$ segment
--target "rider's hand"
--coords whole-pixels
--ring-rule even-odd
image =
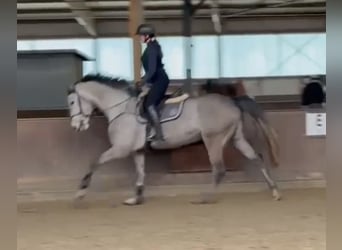
[[[142,87],[146,84],[145,83],[144,78],[143,78],[135,84],[137,84],[137,86]]]

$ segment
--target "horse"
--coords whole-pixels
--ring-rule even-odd
[[[242,129],[241,112],[232,100],[222,95],[216,94],[210,94],[197,97],[190,97],[186,94],[172,98],[166,98],[160,108],[162,128],[164,133],[165,141],[155,141],[147,142],[147,134],[148,124],[139,108],[141,101],[135,87],[129,81],[96,74],[85,76],[80,80],[70,86],[67,98],[71,127],[78,131],[84,131],[88,129],[91,116],[95,109],[100,110],[108,120],[108,135],[111,147],[100,155],[96,162],[90,165],[88,171],[82,179],[75,197],[76,202],[83,200],[89,187],[93,174],[100,166],[113,160],[129,157],[133,157],[137,174],[134,196],[125,200],[122,204],[129,205],[139,205],[144,203],[145,155],[146,150],[171,150],[198,142],[203,142],[207,150],[212,170],[212,189],[201,197],[197,204],[212,203],[216,202],[215,193],[226,172],[223,159],[223,151],[226,144],[230,142],[248,159],[258,164],[275,200],[280,200],[281,196],[277,185],[270,173],[263,163],[263,159],[259,157],[245,138]]]

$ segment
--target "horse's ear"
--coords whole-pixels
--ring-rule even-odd
[[[69,95],[73,93],[75,93],[75,89],[74,85],[70,85],[72,86],[69,86],[67,90],[67,94]]]

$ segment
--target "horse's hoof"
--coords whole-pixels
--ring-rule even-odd
[[[83,200],[86,195],[86,191],[85,189],[82,189],[78,190],[76,194],[75,195],[74,201],[75,200]]]
[[[118,204],[114,202],[111,202],[110,205],[111,208],[117,208],[118,206]]]
[[[88,208],[88,206],[83,200],[83,198],[75,198],[73,201],[72,205],[74,209],[84,209]]]
[[[204,196],[198,200],[191,201],[192,204],[198,205],[215,204],[219,201],[212,195],[206,195]]]
[[[191,201],[191,204],[198,205],[205,205],[212,204],[216,204],[218,203],[217,200],[196,200],[198,201],[194,200],[196,201]]]
[[[134,198],[130,198],[124,201],[123,204],[128,206],[132,206],[141,205],[144,203],[144,199],[141,197],[132,197]]]
[[[278,201],[280,201],[282,198],[282,196],[278,190],[273,190],[272,192],[273,200]]]

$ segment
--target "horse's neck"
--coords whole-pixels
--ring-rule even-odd
[[[104,85],[96,84],[89,83],[86,89],[83,89],[83,92],[87,99],[91,101],[109,120],[111,119],[119,113],[123,111],[127,105],[126,105],[125,101],[129,99],[129,95],[123,91],[114,89]]]
[[[136,115],[137,102],[136,98],[127,96],[125,100],[119,103],[119,105],[115,105],[103,110],[102,111],[106,118],[107,118],[108,122],[111,122],[119,118],[121,115],[126,114]]]

